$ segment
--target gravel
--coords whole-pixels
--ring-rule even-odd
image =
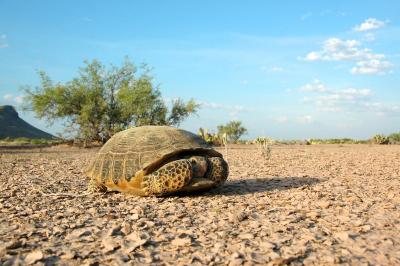
[[[82,172],[97,150],[64,147],[18,150],[0,150],[0,265],[138,265],[142,264],[167,265],[286,265],[329,265],[333,264],[368,265],[400,265],[400,145],[361,145],[301,145],[273,146],[271,157],[266,160],[255,145],[229,146],[227,155],[225,149],[220,149],[227,159],[230,167],[230,177],[223,187],[202,194],[144,198],[113,192],[102,194],[85,194],[88,179]]]

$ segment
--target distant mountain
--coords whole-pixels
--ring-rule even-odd
[[[32,139],[55,139],[56,137],[37,128],[33,126],[21,119],[13,106],[7,105],[3,105],[5,106],[0,106],[0,139],[9,137],[13,139],[16,138],[24,137]]]

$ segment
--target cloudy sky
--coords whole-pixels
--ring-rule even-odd
[[[53,80],[64,82],[74,77],[85,59],[98,59],[106,64],[120,64],[127,55],[136,63],[146,62],[151,65],[165,100],[180,97],[186,100],[194,97],[202,106],[200,112],[183,123],[181,127],[194,131],[201,127],[215,129],[217,125],[233,120],[241,120],[249,132],[246,138],[265,135],[278,139],[328,138],[337,137],[368,138],[377,133],[387,134],[400,131],[400,28],[400,1],[274,1],[250,1],[246,4],[242,1],[158,1],[79,1],[31,1],[1,0],[0,5],[0,104],[20,105],[22,101],[21,85],[37,86],[39,82],[37,70],[45,70]],[[36,126],[52,133],[63,131],[61,122],[50,127],[29,113],[21,113],[21,117]]]

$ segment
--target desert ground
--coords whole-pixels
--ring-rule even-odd
[[[0,150],[0,265],[7,265],[191,265],[327,265],[337,264],[352,265],[400,265],[400,145],[292,145],[272,146],[271,158],[264,158],[256,145],[229,146],[227,155],[225,149],[219,149],[227,158],[230,168],[230,177],[223,187],[201,194],[164,197],[138,197],[114,192],[93,194],[85,193],[88,181],[83,172],[84,168],[94,156],[97,150],[62,147],[54,147],[39,149]]]

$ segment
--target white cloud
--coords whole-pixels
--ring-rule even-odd
[[[314,81],[303,86],[299,89],[300,91],[305,92],[323,92],[327,91],[327,89],[326,87],[322,82],[317,79],[314,80]]]
[[[382,116],[389,115],[400,115],[400,104],[390,104],[379,102],[366,102],[362,104],[366,109],[375,113]]]
[[[210,102],[197,101],[202,107],[210,109],[223,110],[227,112],[231,115],[234,116],[238,114],[244,112],[248,112],[252,110],[250,109],[240,105],[227,105]]]
[[[323,112],[339,112],[343,110],[339,107],[327,106],[318,106],[318,111]]]
[[[353,104],[372,95],[371,89],[364,89],[348,88],[340,90],[337,90],[329,88],[323,83],[317,79],[301,87],[298,90],[303,93],[314,93],[314,96],[306,96],[302,98],[301,102],[310,104],[311,103],[317,106],[319,111],[337,111],[341,110],[343,106]]]
[[[314,120],[312,116],[310,115],[305,115],[300,117],[296,120],[300,123],[305,124],[310,124],[314,122]]]
[[[321,60],[322,58],[320,54],[321,53],[315,52],[311,52],[309,53],[308,53],[304,59],[304,60],[309,61],[314,61]]]
[[[5,94],[4,96],[3,94],[3,99],[4,99],[6,103],[11,104],[21,104],[23,101],[23,96],[21,95],[14,96],[13,94]]]
[[[340,91],[343,95],[358,96],[371,96],[372,94],[371,90],[369,89],[362,89],[348,88]]]
[[[302,97],[300,100],[303,104],[314,105],[318,111],[325,112],[370,112],[381,115],[394,114],[400,114],[400,104],[392,104],[379,102],[373,99],[374,95],[371,89],[365,88],[354,88],[350,87],[343,89],[333,89],[328,87],[318,80],[314,80],[314,81],[299,88],[298,91],[308,95]],[[303,89],[306,88],[313,88],[318,87],[324,88],[323,90],[313,89]]]
[[[308,53],[304,60],[309,61],[314,61],[318,60],[327,61],[338,61],[355,60],[367,58],[382,58],[384,55],[377,54],[373,54],[370,49],[365,48],[361,49],[357,48],[362,44],[356,40],[342,40],[338,38],[329,38],[324,42],[323,47],[321,51],[315,51]]]
[[[307,54],[303,59],[306,61],[355,61],[357,65],[350,70],[352,74],[383,74],[389,71],[392,67],[392,65],[389,61],[385,60],[385,55],[373,53],[371,49],[365,48],[361,48],[361,43],[356,40],[342,40],[338,38],[329,38],[324,43],[321,51],[313,51]]]
[[[393,65],[388,61],[384,61],[377,59],[373,59],[369,60],[365,60],[357,62],[355,67],[352,68],[351,71],[352,74],[384,74],[388,72],[392,67]]]
[[[378,29],[384,27],[386,23],[375,18],[368,18],[362,23],[361,24],[354,27],[353,30],[359,32],[363,32]]]
[[[376,41],[375,40],[375,34],[369,32],[364,35],[364,40],[368,42]]]
[[[14,98],[14,101],[19,104],[21,104],[23,101],[23,96],[19,96],[21,95],[17,96]]]
[[[196,100],[196,104],[197,102],[202,108],[207,109],[222,110],[226,112],[231,116],[235,116],[240,113],[253,111],[253,109],[245,107],[241,105],[228,105],[211,102],[208,102]],[[172,104],[173,102],[179,99],[180,98],[172,98],[166,97],[164,98],[163,99],[164,103],[168,105]]]
[[[7,39],[7,35],[5,34],[1,34],[0,37],[0,49],[3,48],[9,47],[8,46]]]
[[[3,97],[4,100],[8,100],[12,99],[13,95],[11,94],[5,94]]]

